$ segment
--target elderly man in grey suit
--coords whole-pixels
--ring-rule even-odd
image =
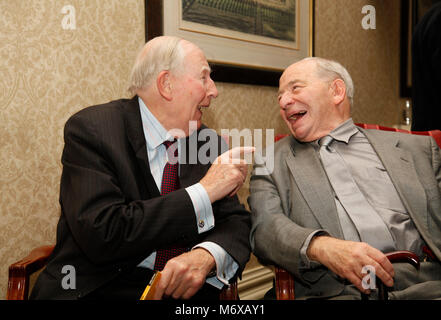
[[[424,299],[441,298],[441,156],[439,148],[431,137],[375,130],[364,130],[355,126],[350,114],[354,90],[350,75],[339,63],[319,58],[307,58],[288,67],[281,76],[278,98],[281,115],[292,134],[275,144],[274,155],[268,153],[260,158],[256,155],[254,173],[251,179],[249,203],[252,211],[252,228],[250,238],[253,251],[262,262],[280,265],[294,275],[296,298],[314,297],[348,299],[360,299],[363,293],[374,299],[377,291],[366,280],[368,267],[390,290],[389,299]],[[422,262],[419,270],[406,263],[390,263],[385,254],[395,250],[409,250],[419,256]],[[267,165],[272,155],[274,167]]]

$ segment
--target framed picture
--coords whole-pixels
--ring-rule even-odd
[[[441,0],[402,0],[401,15],[401,22],[400,67],[400,96],[410,98],[412,95],[412,58],[411,45],[413,32],[417,24],[429,9],[436,3],[441,1]]]
[[[215,81],[277,86],[279,78],[283,70],[292,63],[305,57],[313,55],[313,40],[314,0],[177,0],[173,1],[153,0],[145,0],[146,20],[146,41],[160,35],[172,35],[186,39],[198,45],[204,52],[213,70],[212,76]]]

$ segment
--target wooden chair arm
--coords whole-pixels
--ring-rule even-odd
[[[396,251],[385,254],[391,263],[398,263],[396,262],[408,263],[415,267],[417,269],[419,269],[420,265],[419,257],[415,254],[409,251]],[[378,296],[380,301],[381,300],[388,300],[388,287],[387,287],[377,278]]]
[[[44,267],[54,247],[53,245],[49,245],[36,248],[30,252],[30,254],[23,259],[9,266],[9,271],[7,295],[7,300],[28,300],[29,284],[29,276],[33,273]]]
[[[275,266],[275,282],[276,300],[292,300],[295,298],[294,287],[294,277],[287,271],[281,267]],[[409,263],[417,269],[420,267],[420,262],[418,256],[413,253],[409,251],[396,251],[385,254],[391,263],[395,263],[400,262]],[[377,284],[379,291],[379,300],[387,300],[387,287],[379,280]]]
[[[294,279],[292,275],[287,271],[281,267],[275,266],[275,282],[276,300],[294,300],[295,296],[294,289]]]
[[[228,286],[222,289],[220,295],[220,300],[239,300],[237,284],[237,281],[235,281]]]
[[[401,262],[405,262],[409,263],[417,269],[419,269],[420,265],[419,257],[415,254],[412,252],[402,250],[404,251],[396,251],[385,254],[391,263]]]

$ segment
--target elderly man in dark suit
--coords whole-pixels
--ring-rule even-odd
[[[251,177],[249,202],[252,212],[251,244],[254,252],[262,261],[282,266],[294,275],[296,297],[359,299],[364,292],[374,299],[376,291],[367,279],[367,270],[373,270],[378,278],[390,288],[390,299],[421,298],[441,298],[441,156],[439,147],[431,137],[375,130],[364,130],[355,126],[350,115],[354,89],[350,75],[339,63],[319,58],[308,58],[288,67],[281,76],[278,96],[281,115],[292,134],[275,144],[274,155],[266,154],[267,158],[273,156],[274,170],[264,164],[269,160],[256,158],[255,172],[265,173]],[[384,254],[396,250],[410,250],[422,259],[420,270],[415,270],[411,265],[403,263],[391,264]]]
[[[65,145],[62,158],[63,168],[60,191],[61,214],[57,229],[57,243],[46,268],[39,277],[31,295],[35,299],[139,299],[155,270],[162,271],[155,298],[186,299],[190,298],[215,299],[219,297],[220,288],[241,274],[250,255],[248,238],[250,227],[249,214],[239,202],[235,194],[246,177],[247,165],[240,155],[250,150],[237,148],[218,155],[225,147],[221,138],[201,124],[202,112],[218,94],[216,87],[210,76],[210,68],[202,51],[193,43],[174,37],[158,37],[148,42],[137,57],[131,76],[131,89],[137,96],[128,100],[120,100],[84,109],[71,117],[65,125]],[[74,270],[74,277],[65,282],[66,270]]]

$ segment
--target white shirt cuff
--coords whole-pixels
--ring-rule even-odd
[[[217,273],[216,277],[207,278],[206,282],[220,289],[225,285],[229,285],[229,280],[234,277],[239,267],[237,263],[222,247],[217,244],[213,242],[204,242],[199,244],[192,248],[193,249],[200,247],[210,252],[210,254],[214,257],[216,265],[216,269]]]
[[[204,187],[199,183],[197,183],[191,186],[190,186],[185,189],[189,195],[192,201],[195,212],[197,224],[198,232],[201,233],[211,230],[214,227],[215,223],[214,215],[209,197]]]

